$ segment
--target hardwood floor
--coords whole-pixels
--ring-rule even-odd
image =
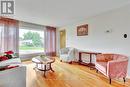
[[[130,80],[127,80],[124,84],[122,79],[120,80],[112,80],[112,84],[110,86],[108,78],[103,75],[100,73],[96,73],[96,70],[91,70],[87,67],[85,66],[79,65],[76,63],[71,64],[60,62],[57,58],[55,62],[55,64],[54,62],[52,66],[55,71],[56,72],[50,72],[52,71],[47,72],[46,76],[48,77],[46,78],[44,78],[43,73],[41,71],[37,71],[33,70],[34,64],[30,61],[25,62],[23,63],[27,65],[27,87],[130,87]]]

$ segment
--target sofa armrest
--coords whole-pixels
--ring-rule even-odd
[[[111,78],[117,78],[122,77],[126,77],[127,73],[128,60],[111,60],[113,61],[109,61],[107,65],[107,76]]]

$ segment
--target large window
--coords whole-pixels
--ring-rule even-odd
[[[42,30],[36,30],[32,29],[34,30],[28,29],[19,29],[19,50],[20,54],[26,54],[39,53],[44,52],[44,31]]]

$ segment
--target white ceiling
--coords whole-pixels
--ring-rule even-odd
[[[15,15],[12,17],[14,18],[28,22],[36,23],[38,24],[54,26],[59,27],[69,24],[70,24],[77,21],[82,20],[89,17],[94,16],[103,12],[104,12],[129,4],[130,0],[15,0]]]

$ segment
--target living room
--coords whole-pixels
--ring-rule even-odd
[[[25,0],[17,1],[13,1],[14,4],[13,13],[7,13],[10,11],[3,10],[2,3],[11,3],[9,2],[1,2],[0,32],[0,81],[0,87],[77,87],[81,86],[86,87],[130,87],[130,63],[129,59],[130,55],[129,39],[130,31],[129,33],[130,23],[130,0],[107,0],[93,1],[85,0],[76,1],[72,0],[66,1],[65,0],[47,1],[43,0],[37,1]]]

